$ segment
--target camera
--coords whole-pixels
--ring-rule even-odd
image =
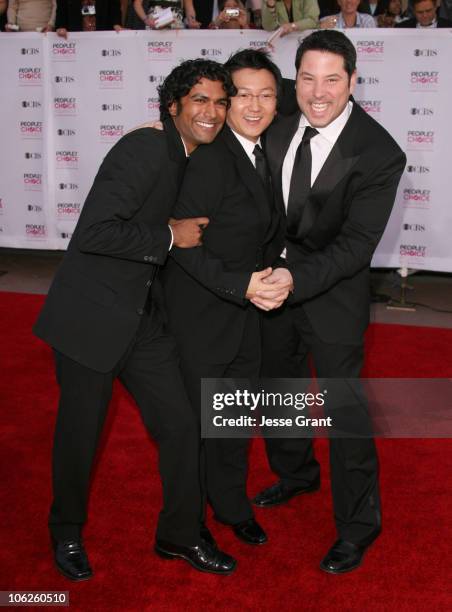
[[[91,5],[85,5],[81,7],[81,12],[82,16],[92,16],[96,15],[96,9],[94,4],[89,4]]]
[[[238,8],[226,8],[225,11],[225,13],[228,17],[237,18],[239,17],[240,12]]]

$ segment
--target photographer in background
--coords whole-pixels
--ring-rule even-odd
[[[67,0],[57,0],[57,7],[55,25],[57,35],[66,38],[69,31],[97,31],[114,30],[118,32],[122,29],[121,6],[120,0],[81,0],[77,1]]]
[[[212,22],[209,27],[213,29],[249,29],[249,21],[248,14],[243,4],[240,0],[219,0],[218,5],[220,13]]]
[[[218,15],[220,11],[217,0],[183,0],[185,16],[186,27],[190,29],[203,29],[213,27],[212,23]],[[242,3],[247,10],[252,21],[248,20],[248,24],[253,24],[249,27],[262,28],[261,7],[261,0],[248,0]]]

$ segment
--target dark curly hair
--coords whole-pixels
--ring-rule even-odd
[[[180,99],[188,94],[194,85],[198,83],[200,79],[205,78],[212,81],[220,81],[223,85],[224,92],[228,98],[236,94],[236,90],[232,82],[229,72],[219,63],[213,60],[197,59],[185,61],[171,71],[162,84],[158,88],[160,117],[162,120],[169,117],[169,106],[174,102],[179,102]]]
[[[341,32],[334,30],[317,30],[303,39],[296,52],[295,65],[296,71],[298,72],[302,57],[306,52],[312,50],[328,52],[342,56],[344,63],[344,68],[350,78],[356,69],[356,58],[357,60],[356,50],[352,42]]]

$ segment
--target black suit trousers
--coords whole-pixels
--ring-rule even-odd
[[[105,374],[93,370],[55,351],[57,378],[61,393],[54,440],[53,459],[53,499],[49,520],[50,531],[56,539],[78,537],[85,522],[91,469],[111,397],[113,381],[117,376],[135,399],[146,427],[157,443],[159,452],[159,468],[163,489],[163,506],[158,519],[157,537],[178,544],[189,546],[199,543],[199,526],[201,511],[201,498],[199,480],[199,437],[197,421],[194,417],[182,380],[174,340],[165,332],[158,309],[152,308],[149,314],[143,314],[138,332],[114,370]]]
[[[310,378],[309,356],[318,378],[359,378],[363,363],[363,344],[344,345],[324,343],[314,332],[302,306],[284,307],[263,317],[263,356],[262,377],[289,377]],[[380,500],[378,482],[378,461],[374,440],[370,437],[355,438],[331,437],[330,442],[330,457],[331,483],[336,526],[340,537],[359,545],[366,545],[376,537],[381,528]],[[315,459],[311,440],[298,438],[268,438],[265,443],[271,469],[289,486],[302,486],[315,482],[319,477],[319,465]],[[352,410],[351,417],[358,417],[360,431],[368,425],[367,411],[364,415],[361,402],[359,412]],[[350,407],[344,406],[335,414],[340,417],[340,411]]]
[[[207,500],[213,509],[216,517],[222,522],[232,525],[253,518],[254,514],[246,490],[248,467],[249,440],[245,438],[210,438],[202,440],[200,473],[204,512]],[[260,315],[254,308],[249,308],[240,345],[234,358],[229,363],[212,363],[207,359],[189,352],[189,346],[182,347],[182,370],[186,387],[197,418],[200,418],[201,400],[201,378],[258,378],[261,361],[260,344]]]

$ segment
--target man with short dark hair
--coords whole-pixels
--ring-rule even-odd
[[[403,21],[395,25],[396,28],[423,28],[427,29],[434,28],[452,28],[452,22],[443,17],[437,16],[436,2],[433,0],[413,0],[412,4],[413,8],[414,18]]]
[[[181,366],[190,400],[198,418],[201,408],[201,378],[228,378],[251,379],[258,378],[261,364],[260,314],[249,301],[257,292],[268,288],[262,281],[271,271],[267,266],[277,258],[283,245],[282,214],[275,207],[266,159],[261,147],[260,137],[274,119],[281,82],[280,71],[264,52],[248,49],[236,53],[224,65],[231,74],[237,93],[232,98],[224,129],[212,144],[196,151],[189,163],[174,214],[180,217],[204,215],[210,217],[209,225],[204,233],[202,247],[195,249],[173,249],[162,276],[168,310],[170,329],[174,333],[181,356]],[[204,496],[213,508],[217,520],[231,527],[237,537],[248,544],[259,545],[267,541],[265,532],[256,520],[246,490],[249,441],[245,438],[207,439],[202,441],[202,484]],[[287,297],[288,288],[283,282],[279,288],[279,304]]]
[[[292,282],[292,295],[282,308],[264,316],[263,335],[263,377],[309,377],[308,356],[312,357],[317,376],[323,378],[358,378],[363,364],[363,337],[369,321],[369,269],[372,256],[388,221],[406,158],[397,144],[383,127],[365,113],[351,98],[356,80],[356,51],[347,37],[338,31],[322,30],[313,33],[303,40],[296,53],[296,94],[300,112],[275,122],[267,132],[266,148],[277,197],[281,208],[287,211],[284,264],[263,282],[286,279]],[[336,525],[339,537],[321,563],[322,570],[332,573],[351,571],[360,565],[365,550],[380,532],[380,509],[377,456],[373,438],[330,438],[331,479]],[[317,490],[320,485],[319,470],[310,439],[268,438],[266,444],[270,465],[281,481],[258,494],[253,502],[259,507],[268,507],[283,503],[297,495]],[[259,292],[251,302],[267,309],[273,305],[272,295]]]
[[[181,220],[169,227],[168,222],[183,176],[188,157],[198,146],[211,142],[222,128],[233,87],[229,75],[220,64],[206,60],[192,60],[182,63],[169,74],[159,91],[164,131],[144,129],[129,133],[116,144],[105,158],[91,188],[64,259],[56,275],[33,331],[54,349],[57,378],[61,393],[53,449],[53,500],[49,520],[57,568],[67,578],[78,581],[89,579],[93,575],[81,539],[82,527],[85,522],[91,467],[108,408],[114,379],[119,378],[135,399],[145,424],[159,447],[159,467],[163,488],[163,507],[158,520],[155,549],[161,557],[184,559],[200,571],[228,574],[235,569],[235,560],[205,541],[201,532],[201,505],[199,479],[199,432],[181,378],[176,347],[164,324],[165,312],[157,272],[166,261],[169,249],[193,247],[200,244],[201,230],[209,221],[204,217]]]

